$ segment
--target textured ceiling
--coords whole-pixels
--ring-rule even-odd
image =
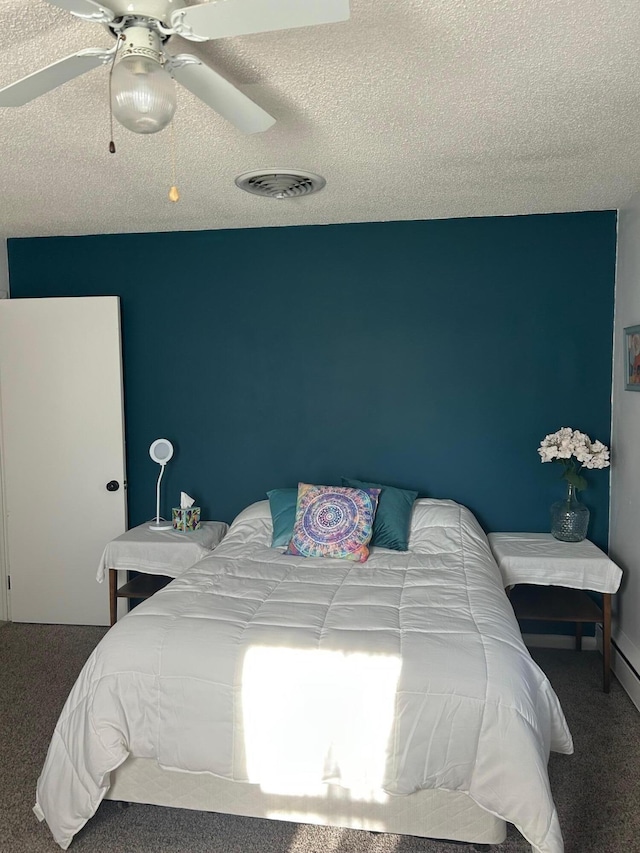
[[[180,202],[172,205],[167,196],[171,180],[171,131],[148,136],[135,135],[115,124],[116,155],[109,155],[108,71],[101,67],[22,107],[0,109],[0,237],[207,229],[517,214],[617,208],[640,188],[640,6],[632,0],[351,0],[351,20],[342,23],[193,44],[173,37],[170,52],[195,52],[273,115],[277,123],[265,133],[245,136],[180,87],[174,129]],[[83,22],[42,0],[0,0],[1,86],[83,48],[112,46],[113,39],[103,26]],[[237,189],[233,181],[242,171],[296,167],[322,174],[328,183],[318,195],[282,201],[256,197]]]

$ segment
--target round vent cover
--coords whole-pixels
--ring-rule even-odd
[[[268,198],[279,199],[297,198],[317,192],[325,186],[326,182],[323,177],[309,172],[297,170],[275,169],[271,170],[258,170],[245,173],[237,177],[235,182],[238,187],[250,193]]]

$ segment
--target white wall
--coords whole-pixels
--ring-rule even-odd
[[[3,498],[1,486],[2,479],[0,476],[0,621],[8,619],[8,603],[6,587],[6,559],[3,502]],[[7,243],[6,239],[0,239],[0,298],[7,298],[9,294],[9,278],[7,248]],[[0,468],[2,464],[2,460],[0,456]],[[0,425],[1,423],[1,411],[0,413]]]
[[[626,391],[624,387],[624,371],[625,361],[623,331],[625,327],[640,324],[640,192],[632,198],[627,207],[619,211],[618,228],[618,244],[612,404],[612,470],[611,474],[610,555],[621,567],[624,575],[620,593],[616,596],[613,632],[615,642],[636,671],[640,673],[640,392]]]

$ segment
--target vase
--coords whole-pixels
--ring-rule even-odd
[[[580,542],[586,538],[590,514],[589,509],[577,499],[575,486],[567,482],[567,494],[564,499],[553,504],[551,508],[551,532],[554,538],[567,542]]]

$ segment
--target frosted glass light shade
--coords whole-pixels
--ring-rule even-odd
[[[175,85],[169,73],[156,61],[147,57],[138,55],[130,55],[122,58],[113,70],[112,83],[112,106],[114,118],[126,128],[133,132],[146,134],[158,132],[166,127],[173,117],[176,107],[176,96]]]

